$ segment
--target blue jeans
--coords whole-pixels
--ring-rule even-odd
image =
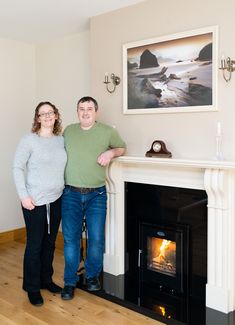
[[[62,230],[64,238],[64,257],[65,261],[64,278],[64,284],[67,285],[76,286],[78,279],[77,271],[80,263],[80,248],[82,229],[82,223],[85,216],[86,220],[88,241],[87,248],[87,255],[85,262],[86,278],[98,277],[102,269],[103,265],[104,242],[105,232],[105,224],[107,205],[107,195],[105,186],[100,187],[91,192],[86,194],[82,194],[72,189],[68,186],[66,186],[62,196]]]

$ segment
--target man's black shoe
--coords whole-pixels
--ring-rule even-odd
[[[57,285],[53,282],[51,282],[47,284],[41,286],[41,289],[46,289],[52,293],[61,293],[62,289],[61,287]]]
[[[35,306],[39,306],[43,305],[43,299],[41,295],[40,291],[38,292],[28,292],[28,297],[31,304]]]
[[[74,295],[74,293],[75,287],[73,286],[68,285],[64,286],[64,287],[61,292],[61,298],[64,300],[69,300],[73,299]]]
[[[90,291],[99,291],[101,288],[101,286],[98,278],[95,277],[95,278],[86,279],[87,286],[87,290]]]

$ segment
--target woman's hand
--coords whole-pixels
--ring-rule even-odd
[[[22,205],[25,209],[32,210],[35,208],[35,204],[31,198],[32,197],[27,197],[23,199],[22,198],[21,203]]]

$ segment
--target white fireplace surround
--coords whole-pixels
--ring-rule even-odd
[[[123,156],[113,160],[107,171],[108,209],[106,228],[106,247],[104,257],[104,271],[115,276],[122,275],[125,273],[124,254],[124,182],[130,182],[196,189],[204,189],[208,196],[208,270],[206,290],[206,306],[216,310],[227,314],[235,310],[235,163],[223,161],[209,161],[185,160],[162,158],[152,158]]]

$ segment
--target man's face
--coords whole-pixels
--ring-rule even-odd
[[[87,102],[79,103],[77,110],[77,112],[80,123],[81,128],[85,129],[89,129],[95,124],[96,120],[96,118],[98,114],[95,110],[95,106],[93,102],[91,101],[85,101]]]

